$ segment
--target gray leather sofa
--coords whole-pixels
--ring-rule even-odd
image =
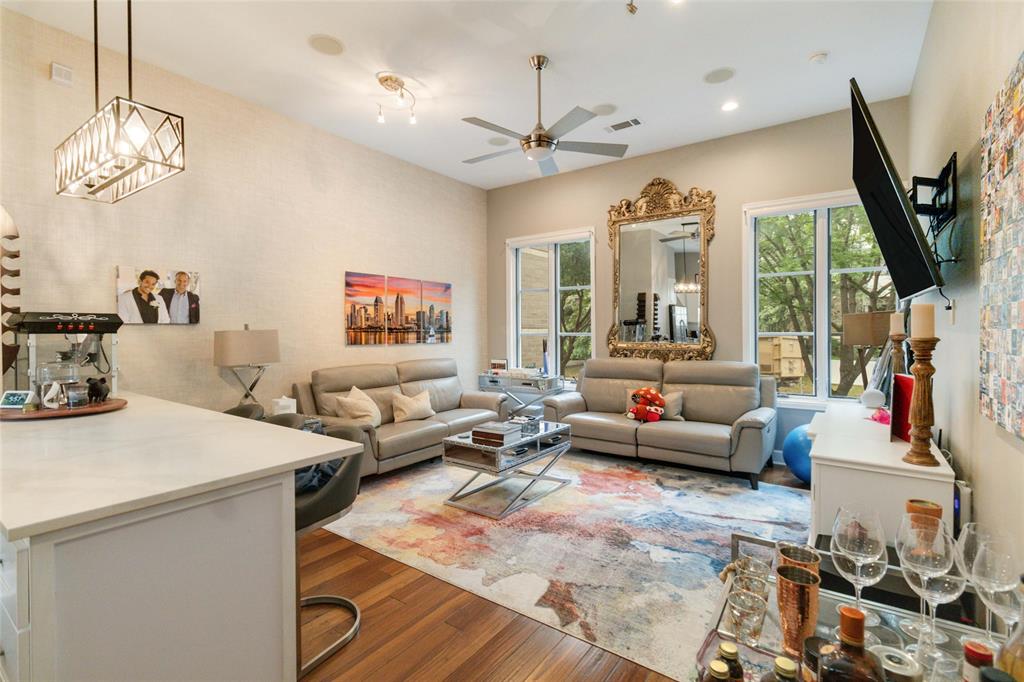
[[[293,384],[293,392],[299,413],[319,416],[328,435],[335,435],[351,427],[357,427],[362,434],[366,455],[362,461],[361,475],[383,473],[443,454],[442,438],[464,432],[483,422],[508,418],[507,396],[503,394],[463,390],[454,359],[408,360],[394,364],[370,364],[329,368],[313,371],[311,381]],[[356,385],[374,401],[382,414],[382,424],[376,428],[338,416],[336,397],[346,394]],[[398,393],[413,397],[425,390],[429,393],[431,405],[436,414],[426,419],[395,423],[391,396]]]
[[[746,474],[753,489],[757,488],[759,474],[771,457],[776,436],[775,381],[773,377],[760,377],[757,364],[726,361],[662,361],[650,359],[603,358],[586,360],[578,392],[566,393],[544,399],[545,419],[571,424],[573,446],[583,449],[629,457],[636,457]],[[652,385],[663,393],[679,392],[683,395],[682,421],[636,422],[625,417],[631,390]]]

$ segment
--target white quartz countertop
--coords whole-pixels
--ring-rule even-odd
[[[123,410],[88,416],[0,423],[0,532],[11,541],[294,470],[319,462],[355,454],[363,447],[353,442],[251,420],[137,394],[120,393],[129,403]]]

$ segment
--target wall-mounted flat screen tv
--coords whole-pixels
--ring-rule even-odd
[[[880,135],[855,79],[850,79],[853,138],[852,176],[899,299],[906,299],[943,285],[943,281],[930,246],[915,213],[896,169]]]

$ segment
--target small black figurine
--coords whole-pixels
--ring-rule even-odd
[[[104,376],[100,378],[87,378],[89,403],[104,403],[108,398],[110,389]]]

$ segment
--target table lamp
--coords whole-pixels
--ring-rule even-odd
[[[215,331],[214,340],[214,366],[230,368],[245,391],[239,404],[243,404],[248,397],[258,404],[259,402],[254,395],[253,391],[269,365],[280,360],[278,330],[250,330],[247,323],[242,330]],[[239,371],[242,367],[256,370],[251,382],[246,383]]]
[[[881,312],[853,313],[843,315],[843,324],[842,345],[857,347],[857,356],[865,391],[869,388],[869,382],[867,374],[867,364],[865,356],[867,347],[883,347],[888,338],[889,332],[891,310]]]

